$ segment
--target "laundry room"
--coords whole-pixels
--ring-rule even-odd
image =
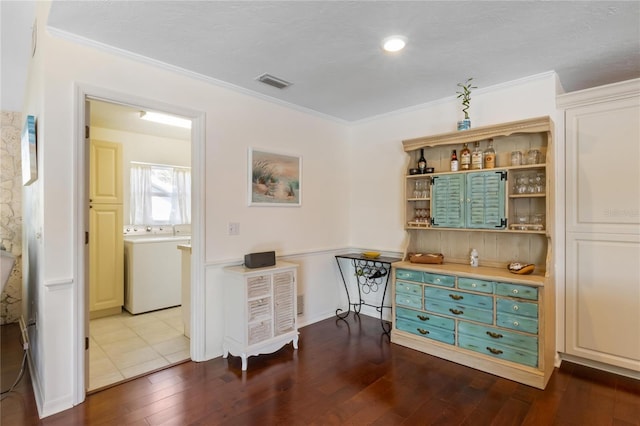
[[[189,284],[182,281],[180,247],[189,246],[191,234],[191,139],[190,121],[170,116],[174,124],[154,120],[166,120],[167,116],[154,117],[155,113],[139,107],[121,105],[99,100],[90,100],[89,150],[89,218],[88,247],[90,340],[89,391],[94,391],[163,367],[190,359],[188,331],[188,314],[183,316],[182,287]]]

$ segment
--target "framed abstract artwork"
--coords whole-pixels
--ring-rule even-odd
[[[302,186],[301,188],[302,157],[298,156],[272,152],[257,149],[249,148],[249,155],[248,168],[249,172],[248,201],[250,206],[301,206]]]

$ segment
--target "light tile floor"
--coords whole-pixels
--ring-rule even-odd
[[[89,391],[98,389],[190,358],[190,342],[184,333],[180,306],[144,314],[132,315],[124,311],[120,315],[90,320]]]

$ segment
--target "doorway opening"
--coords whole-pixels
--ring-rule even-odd
[[[88,226],[89,242],[85,250],[85,268],[88,351],[85,355],[85,390],[92,392],[190,359],[190,323],[191,316],[189,299],[191,279],[183,280],[183,261],[183,252],[191,245],[191,158],[192,139],[191,130],[142,120],[144,108],[87,97],[85,123],[87,127],[85,146],[85,167],[88,190],[85,222]]]

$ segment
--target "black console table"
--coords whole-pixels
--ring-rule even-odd
[[[381,326],[385,334],[389,335],[391,327],[388,323],[383,320],[383,308],[391,309],[391,305],[384,305],[384,301],[391,272],[391,263],[402,260],[400,258],[396,258],[380,256],[375,258],[371,257],[366,257],[359,253],[335,255],[347,296],[348,302],[346,313],[341,307],[336,310],[336,316],[340,319],[346,319],[353,308],[354,315],[359,315],[362,305],[373,307],[380,313]],[[347,259],[354,268],[357,285],[358,294],[356,299],[352,302],[344,272],[340,260]],[[373,305],[363,300],[363,294],[375,293],[382,289],[382,298],[379,305]]]

